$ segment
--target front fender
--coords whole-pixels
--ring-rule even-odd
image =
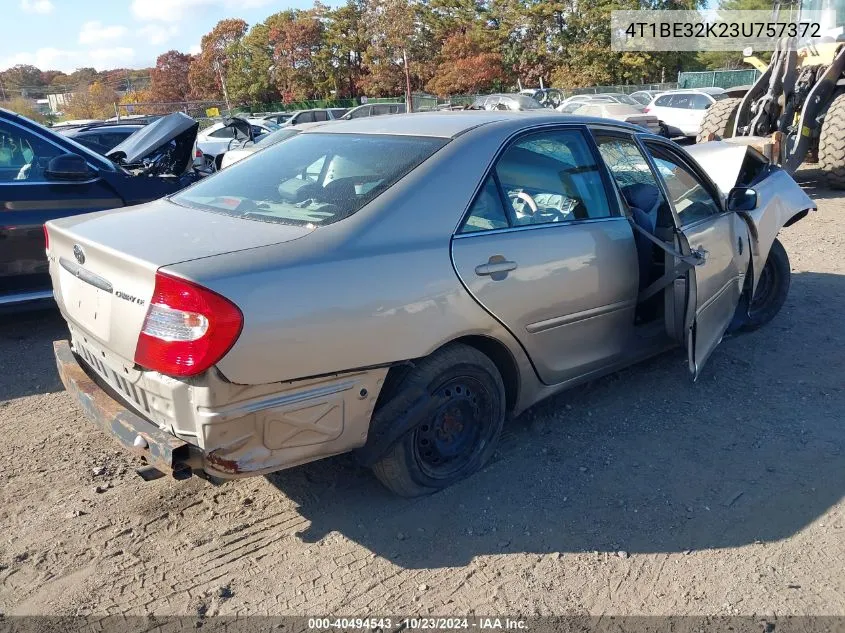
[[[751,254],[753,275],[752,297],[773,243],[781,228],[797,221],[810,210],[816,210],[816,204],[801,188],[788,173],[778,168],[771,168],[770,173],[763,179],[753,185],[758,197],[758,206],[752,211],[739,213],[748,223],[751,236]]]

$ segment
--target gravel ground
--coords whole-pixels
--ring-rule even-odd
[[[347,457],[334,458],[275,475],[213,487],[202,480],[142,482],[133,472],[134,462],[88,422],[62,390],[52,361],[50,342],[65,335],[62,322],[54,312],[5,317],[0,323],[0,613],[11,614],[453,614],[845,614],[845,445],[843,364],[845,341],[845,197],[819,188],[814,172],[799,173],[821,210],[781,234],[794,268],[791,294],[781,314],[761,331],[723,341],[697,384],[689,381],[680,351],[665,355],[544,402],[510,423],[500,450],[486,470],[437,496],[411,501],[393,497]]]

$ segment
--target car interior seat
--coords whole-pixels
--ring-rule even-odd
[[[661,193],[657,186],[646,183],[636,183],[622,188],[622,194],[630,209],[632,219],[636,225],[651,235],[655,235],[657,224],[658,214],[663,198]],[[640,273],[640,289],[644,288],[652,281],[652,264],[654,260],[654,244],[644,236],[635,231],[634,237],[638,255],[638,261]]]

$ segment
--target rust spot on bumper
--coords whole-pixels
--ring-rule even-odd
[[[210,466],[222,473],[231,474],[240,474],[242,471],[237,461],[225,458],[212,451],[205,455],[205,462]]]
[[[129,410],[107,392],[96,378],[88,374],[78,360],[67,340],[54,341],[53,347],[59,375],[66,389],[76,400],[90,419],[126,449],[144,458],[148,464],[167,474],[184,473],[190,460],[191,446]],[[139,435],[146,441],[146,448],[137,448],[134,443]]]

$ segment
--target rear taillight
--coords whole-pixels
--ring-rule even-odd
[[[45,251],[49,253],[49,233],[46,225],[47,224],[43,225],[43,229],[45,241]]]
[[[192,376],[203,372],[221,359],[237,340],[243,325],[243,314],[233,303],[214,292],[196,284],[157,271],[154,291],[138,341],[135,353],[135,362],[142,367],[175,376]]]
[[[646,106],[643,111],[645,113],[649,113],[650,111],[650,106]]]

